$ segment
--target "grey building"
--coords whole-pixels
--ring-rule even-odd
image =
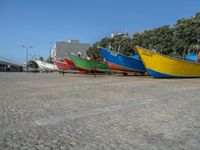
[[[3,58],[0,58],[0,72],[9,72],[7,71],[12,72],[22,72],[24,67],[24,65],[22,64],[16,63],[7,59]]]
[[[56,42],[54,45],[54,46],[51,51],[51,57],[54,59],[61,59],[61,60],[65,57],[67,52],[71,52],[77,55],[78,54],[82,54],[83,57],[86,58],[86,52],[91,45],[91,44],[84,43],[80,43],[79,40],[70,40],[67,42],[63,41],[59,42]]]

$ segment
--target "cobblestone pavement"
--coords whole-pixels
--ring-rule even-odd
[[[0,149],[5,150],[23,149],[40,150],[48,150],[52,149],[71,150],[91,150],[132,149],[144,149],[189,150],[200,150],[200,79],[154,79],[150,77],[128,76],[129,77],[115,76],[109,76],[99,75],[96,78],[90,75],[66,74],[64,77],[58,74],[44,74],[12,73],[0,73]]]

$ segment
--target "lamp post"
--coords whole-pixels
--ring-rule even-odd
[[[22,45],[22,47],[26,49],[26,66],[28,62],[28,50],[31,48],[33,48],[33,46],[28,46]]]

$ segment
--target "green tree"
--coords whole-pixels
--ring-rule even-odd
[[[102,57],[98,50],[98,46],[108,48],[114,51],[119,51],[119,52],[124,54],[129,55],[129,54],[134,52],[134,47],[131,43],[131,38],[127,36],[129,35],[126,33],[122,34],[116,35],[113,37],[106,37],[97,42],[91,46],[87,52],[87,55],[90,56],[92,55],[96,57],[97,58],[102,59]]]
[[[193,17],[189,18],[185,18],[179,19],[175,25],[171,26],[167,25],[157,28],[150,30],[135,33],[132,37],[127,37],[128,33],[116,35],[112,38],[110,37],[106,37],[97,42],[91,46],[87,52],[88,55],[94,55],[98,58],[99,58],[103,57],[100,55],[97,47],[99,46],[107,48],[112,48],[110,49],[114,51],[118,51],[123,54],[128,55],[135,54],[136,50],[135,49],[136,46],[140,46],[149,49],[154,49],[161,53],[168,55],[179,56],[184,56],[188,51],[192,52],[196,52],[196,51],[199,46],[200,49],[200,12],[199,12]]]
[[[175,30],[174,34],[173,43],[174,49],[181,55],[183,54],[190,49],[190,51],[196,51],[197,47],[200,43],[200,13],[196,13],[198,14],[194,17],[187,19],[186,18],[180,19],[178,20],[174,30]]]

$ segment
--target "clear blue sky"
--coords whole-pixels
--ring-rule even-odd
[[[15,60],[21,62],[25,62],[26,52],[20,45],[31,45],[34,47],[30,50],[30,54],[43,56],[45,58],[48,56],[50,48],[50,41],[65,41],[71,38],[78,39],[82,42],[93,43],[106,36],[110,36],[111,33],[117,33],[126,31],[131,32],[139,32],[165,25],[174,25],[179,18],[185,18],[193,16],[200,11],[200,0],[0,0],[0,56]]]

